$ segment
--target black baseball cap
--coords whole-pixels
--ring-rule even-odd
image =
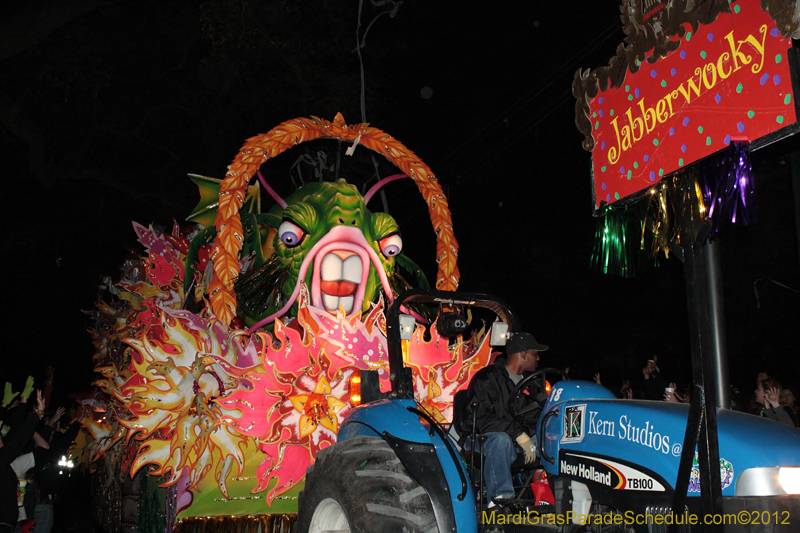
[[[524,332],[517,332],[512,335],[506,343],[506,353],[509,355],[522,352],[528,350],[533,350],[540,352],[548,350],[549,346],[538,343],[530,333]]]

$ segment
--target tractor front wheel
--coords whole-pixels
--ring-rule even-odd
[[[300,533],[321,533],[331,531],[357,533],[386,532],[439,533],[430,498],[424,488],[410,477],[395,453],[385,441],[376,437],[358,437],[338,443],[321,451],[317,456],[316,463],[308,468],[304,490],[300,493],[297,528]]]

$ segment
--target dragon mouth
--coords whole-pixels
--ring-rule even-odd
[[[248,328],[248,332],[252,333],[262,326],[284,315],[296,302],[301,290],[302,282],[311,268],[311,302],[314,307],[323,308],[334,315],[341,305],[350,317],[360,315],[364,299],[371,266],[375,268],[378,280],[387,300],[391,302],[394,298],[389,280],[379,257],[366,240],[362,231],[356,227],[335,226],[313,246],[301,263],[297,283],[293,291],[282,308]],[[330,272],[322,276],[322,264],[326,260]],[[356,270],[356,264],[360,265],[360,271]],[[316,260],[321,257],[323,261]]]
[[[352,251],[335,250],[324,255],[319,272],[320,278],[319,286],[322,304],[328,312],[335,313],[341,305],[346,314],[350,314],[353,310],[359,286],[361,285],[364,268],[361,257]]]

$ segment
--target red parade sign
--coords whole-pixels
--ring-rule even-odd
[[[678,48],[653,64],[643,63],[637,73],[628,72],[622,87],[601,91],[588,101],[594,146],[592,160],[596,208],[603,202],[612,203],[649,187],[665,176],[728,146],[732,140],[746,139],[751,141],[797,122],[787,50],[791,47],[791,40],[781,37],[774,21],[761,10],[758,0],[736,2],[731,13],[721,13],[713,24],[699,26],[697,33],[687,32]]]

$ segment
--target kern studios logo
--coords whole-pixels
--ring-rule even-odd
[[[564,410],[563,429],[561,443],[573,443],[582,442],[585,432],[585,415],[587,404],[566,406]]]

